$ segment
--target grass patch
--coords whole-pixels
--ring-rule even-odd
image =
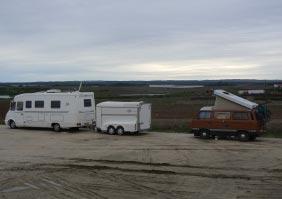
[[[153,127],[152,126],[151,131],[158,132],[173,133],[191,133],[191,129],[189,128],[176,128],[172,129],[162,128],[157,127]]]
[[[182,132],[187,132],[187,134],[191,130],[188,125],[188,121],[185,119],[153,119],[152,124],[151,130],[153,131],[162,132],[177,132],[175,133]]]
[[[282,129],[269,129],[271,130],[267,130],[266,133],[261,137],[274,138],[282,138]]]

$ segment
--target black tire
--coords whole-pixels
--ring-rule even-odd
[[[200,129],[200,134],[199,132],[200,138],[205,139],[209,139],[210,137],[210,131],[206,129],[202,129],[201,131]]]
[[[9,127],[12,129],[16,129],[17,128],[16,123],[12,120],[10,121],[9,122]]]
[[[109,126],[107,130],[107,133],[111,135],[114,135],[116,132],[114,127],[113,126]]]
[[[196,138],[200,137],[200,133],[199,132],[195,132],[193,133],[194,137],[198,137]]]
[[[53,124],[53,130],[56,132],[60,132],[61,130],[61,128],[59,124],[57,123],[55,124]]]
[[[72,127],[70,130],[70,132],[75,132],[79,131],[79,127]]]
[[[243,142],[249,141],[250,137],[249,133],[244,131],[240,131],[238,137],[239,135],[239,140]]]
[[[136,136],[140,133],[137,131],[135,132],[129,132],[130,135]]]
[[[124,128],[120,126],[116,129],[116,133],[119,135],[123,135],[124,133]]]
[[[257,136],[255,135],[250,135],[249,140],[251,141],[255,141]]]

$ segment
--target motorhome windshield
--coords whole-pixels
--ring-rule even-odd
[[[16,106],[16,102],[12,101],[10,104],[10,109],[11,111],[15,111]]]

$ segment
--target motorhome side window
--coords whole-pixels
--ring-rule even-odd
[[[51,101],[51,108],[58,109],[61,107],[61,101]]]
[[[231,115],[230,112],[215,112],[215,118],[217,119],[221,119],[225,120],[226,119],[230,119]]]
[[[32,101],[26,101],[25,104],[25,108],[32,108]]]
[[[10,110],[13,111],[15,111],[16,106],[16,102],[11,102],[10,106]]]
[[[199,119],[210,119],[211,117],[211,112],[209,111],[201,111],[199,114]]]
[[[44,101],[35,101],[35,108],[44,108]]]
[[[233,115],[233,119],[236,120],[248,120],[249,118],[249,114],[246,112],[234,112]]]
[[[84,99],[84,107],[91,107],[92,106],[91,99]]]
[[[17,101],[17,111],[23,111],[23,102],[19,101],[18,103]]]

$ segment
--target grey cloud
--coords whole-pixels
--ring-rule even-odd
[[[224,78],[281,78],[282,36],[281,15],[282,2],[274,0],[265,1],[249,0],[217,0],[213,1],[163,0],[122,0],[118,1],[110,0],[55,0],[51,1],[39,0],[12,0],[0,3],[0,67],[2,71],[0,75],[0,81],[20,81],[90,79],[120,80],[145,79],[201,79]],[[221,73],[216,72],[220,69]]]

